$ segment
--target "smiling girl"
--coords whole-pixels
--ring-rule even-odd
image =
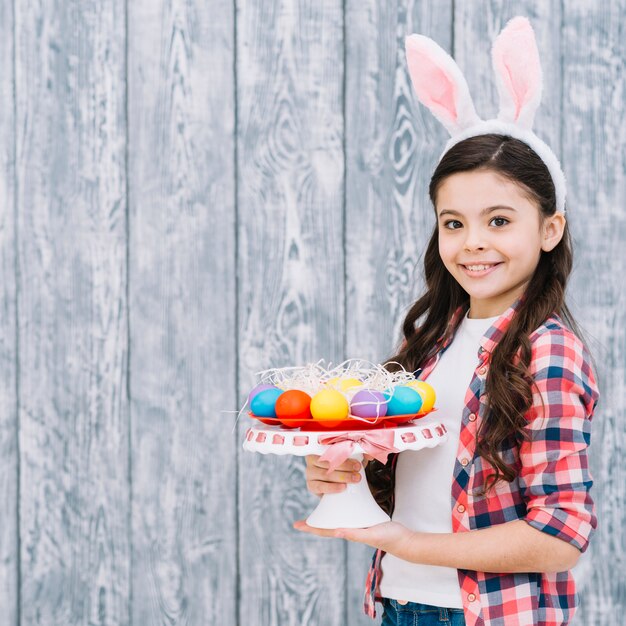
[[[410,309],[402,326],[405,340],[387,368],[405,367],[438,391],[438,418],[450,433],[447,442],[435,448],[390,455],[386,465],[372,459],[365,469],[369,486],[380,505],[390,514],[392,521],[363,529],[319,530],[296,521],[295,528],[316,534],[362,542],[376,548],[366,585],[365,612],[375,618],[375,601],[383,602],[383,626],[406,623],[496,626],[569,624],[579,602],[571,571],[597,526],[588,459],[591,421],[599,396],[590,355],[564,298],[572,263],[572,247],[565,211],[562,173],[539,140],[509,122],[508,132],[492,132],[503,125],[472,121],[473,136],[462,136],[456,127],[430,181],[429,191],[436,223],[423,260],[427,291]],[[435,109],[433,93],[439,106],[447,100],[438,87],[428,89],[420,72],[430,72],[428,64],[438,67],[437,86],[446,76],[455,86],[446,105],[453,121],[469,106],[461,101],[468,89],[445,58],[422,37],[419,64],[408,65],[420,100]],[[316,494],[337,492],[359,476],[349,460],[329,475],[317,456],[307,457],[307,487]],[[514,18],[500,37],[530,36],[526,18]],[[516,120],[523,115],[534,94],[517,93]],[[526,65],[533,68],[532,38],[522,41]],[[533,86],[532,75],[517,83]]]

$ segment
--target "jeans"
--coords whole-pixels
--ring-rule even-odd
[[[448,608],[440,607],[414,602],[409,602],[405,605],[400,604],[396,599],[383,598],[383,605],[384,611],[381,626],[465,626],[466,622],[464,616],[463,609],[457,608]]]

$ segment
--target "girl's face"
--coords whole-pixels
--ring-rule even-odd
[[[452,174],[440,185],[436,198],[439,252],[444,265],[470,297],[469,318],[493,317],[503,313],[525,290],[537,266],[541,251],[551,251],[559,242],[563,234],[565,219],[561,213],[544,219],[537,204],[526,197],[519,186],[490,170],[476,170]]]

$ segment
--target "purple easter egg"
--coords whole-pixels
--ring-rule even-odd
[[[277,387],[273,385],[269,384],[260,384],[253,388],[250,392],[248,398],[248,405],[250,405],[255,396],[261,392],[270,389],[277,389]]]
[[[386,396],[381,392],[374,390],[364,389],[359,391],[353,396],[350,407],[351,413],[358,417],[371,418],[384,417],[387,412]]]

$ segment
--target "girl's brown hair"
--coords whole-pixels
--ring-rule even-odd
[[[583,337],[565,302],[565,288],[572,266],[572,249],[570,232],[566,223],[561,241],[549,252],[542,251],[535,271],[527,287],[521,304],[502,338],[493,351],[486,380],[487,413],[477,434],[476,452],[492,465],[496,473],[485,484],[488,490],[500,479],[512,482],[517,474],[516,469],[503,461],[500,452],[529,438],[524,415],[532,405],[532,377],[528,374],[531,355],[530,334],[555,312],[582,341]],[[452,174],[474,170],[489,170],[514,182],[538,207],[543,218],[554,215],[556,208],[555,188],[547,167],[528,145],[512,137],[496,134],[487,134],[462,140],[447,152],[436,168],[429,185],[429,196],[435,209],[438,189],[444,180]],[[411,306],[403,324],[403,332],[406,342],[400,352],[386,359],[399,364],[388,363],[386,367],[391,371],[404,367],[408,371],[418,370],[439,348],[438,339],[442,336],[454,311],[460,306],[469,307],[469,296],[448,271],[440,258],[438,246],[438,227],[436,223],[425,254],[424,269],[427,292]],[[395,476],[392,468],[393,454],[385,465],[375,460],[369,463],[365,471],[371,491],[382,508],[391,513]]]

